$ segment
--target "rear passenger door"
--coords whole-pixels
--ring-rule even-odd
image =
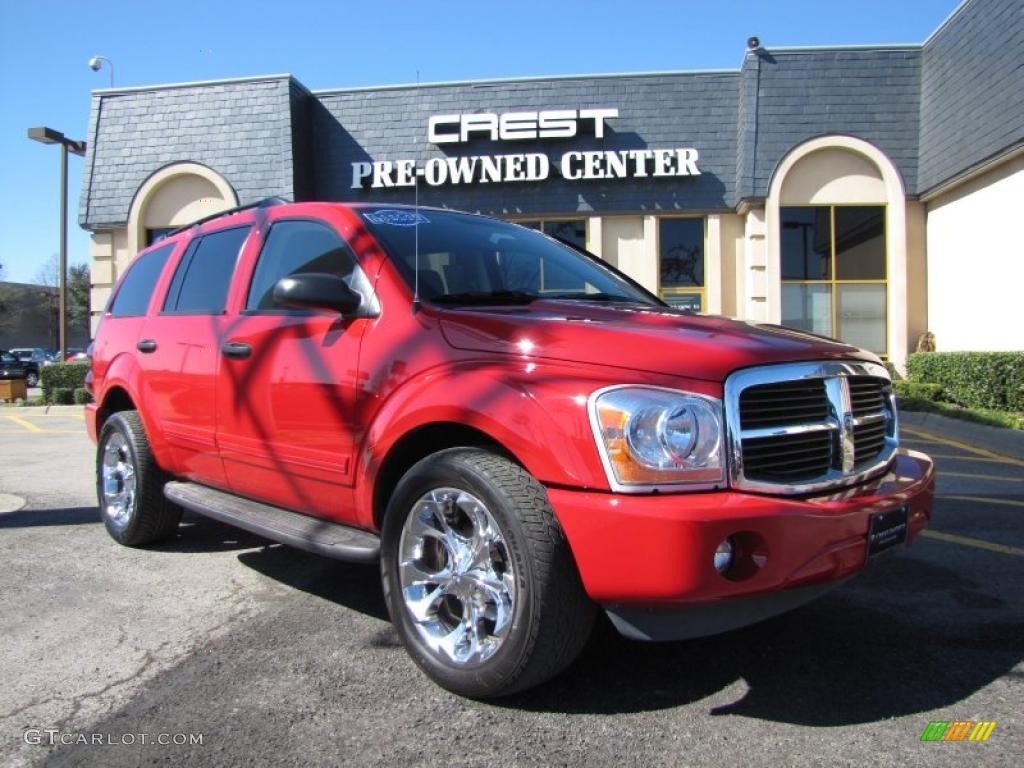
[[[109,365],[120,355],[127,354],[133,357],[137,356],[136,345],[156,288],[167,262],[176,247],[173,243],[138,254],[128,267],[102,317],[103,333],[97,333],[92,359],[94,374],[99,381],[105,380]]]
[[[335,311],[290,309],[274,305],[273,289],[278,280],[291,274],[317,272],[339,276],[364,297],[364,304],[372,299],[369,286],[346,242],[330,223],[317,219],[284,219],[274,220],[266,234],[237,317],[233,318],[223,342],[218,394],[218,441],[231,489],[236,493],[302,512],[349,522],[354,521],[350,488],[354,464],[353,445],[359,343],[369,318],[343,318]]]
[[[228,487],[216,442],[216,379],[221,358],[219,349],[226,322],[226,307],[233,274],[239,257],[250,231],[250,225],[230,227],[198,236],[187,247],[178,262],[160,310],[148,317],[140,335],[138,345],[148,411],[159,419],[159,426],[171,450],[174,473],[205,484]]]

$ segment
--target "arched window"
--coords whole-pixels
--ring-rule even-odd
[[[769,217],[774,216],[774,241],[779,291],[778,317],[783,325],[829,336],[889,358],[895,355],[902,361],[906,323],[905,288],[906,265],[904,204],[901,181],[886,157],[868,143],[848,137],[822,137],[797,148],[780,165],[772,182],[769,203]]]

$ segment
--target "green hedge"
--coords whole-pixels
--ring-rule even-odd
[[[943,390],[943,385],[928,383],[902,380],[898,380],[893,382],[894,391],[898,399],[902,401],[907,400],[916,400],[937,401],[942,398]]]
[[[72,363],[59,363],[43,366],[40,370],[40,375],[43,397],[47,403],[55,403],[54,392],[58,389],[70,389],[72,398],[75,389],[84,387],[86,373],[90,370],[90,362],[74,362]]]
[[[1017,412],[1024,411],[1024,352],[925,352],[908,355],[907,365],[908,377],[911,382],[923,382],[941,385],[944,399],[972,408],[981,408]]]
[[[69,405],[74,403],[74,390],[66,387],[57,387],[52,390],[51,398],[48,402],[58,405]]]
[[[74,403],[82,405],[90,403],[92,400],[92,396],[90,392],[83,387],[74,389],[73,394]]]

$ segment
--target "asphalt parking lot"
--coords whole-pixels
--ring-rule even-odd
[[[777,619],[714,638],[659,645],[629,643],[602,624],[576,665],[543,688],[491,705],[460,699],[434,686],[412,665],[389,627],[375,568],[337,563],[266,542],[218,524],[189,516],[175,541],[144,551],[117,547],[99,523],[92,477],[93,452],[78,408],[57,410],[0,408],[0,755],[3,765],[378,765],[826,765],[1019,765],[1024,751],[1024,451],[1018,438],[933,417],[906,416],[903,442],[934,455],[940,471],[939,496],[930,532],[901,556],[887,559],[817,602]],[[929,721],[996,721],[988,742],[921,742]]]

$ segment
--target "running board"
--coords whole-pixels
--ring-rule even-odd
[[[375,534],[320,518],[313,517],[255,501],[193,482],[171,481],[164,485],[164,494],[170,501],[199,514],[284,544],[335,559],[361,563],[376,563],[379,557],[380,539]]]

